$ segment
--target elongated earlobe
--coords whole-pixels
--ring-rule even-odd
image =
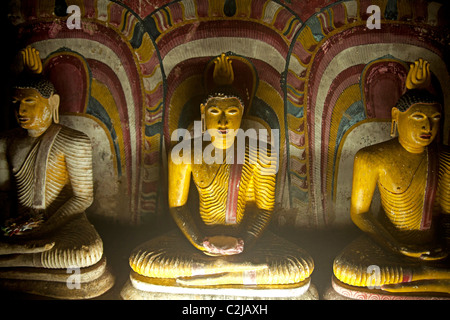
[[[206,130],[205,116],[204,113],[201,113],[201,128],[203,134]]]
[[[51,108],[52,112],[52,116],[54,124],[55,123],[59,123],[59,112],[60,96],[57,94],[52,94],[52,95],[49,99],[49,104]]]
[[[59,123],[59,113],[58,108],[54,108],[52,114],[53,118],[53,122],[55,123]]]
[[[397,122],[396,120],[392,120],[391,125],[390,137],[391,136],[393,138],[397,136]]]
[[[206,128],[205,115],[205,109],[206,109],[204,104],[202,104],[200,105],[201,121],[201,127],[202,133],[206,132]]]
[[[395,137],[397,136],[398,118],[399,109],[397,107],[393,107],[391,111],[392,120],[391,125],[391,129],[390,136],[394,138]]]

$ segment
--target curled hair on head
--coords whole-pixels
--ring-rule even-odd
[[[207,97],[204,101],[205,106],[206,105],[210,99],[217,98],[234,98],[238,99],[243,109],[245,108],[245,106],[241,97],[239,93],[236,89],[231,86],[222,86],[217,88],[216,88],[210,92],[209,92]]]
[[[442,105],[442,101],[437,97],[426,90],[420,89],[413,89],[409,90],[399,98],[395,107],[401,112],[406,112],[411,106],[419,103],[430,104],[437,104]]]
[[[53,93],[55,93],[55,89],[52,83],[41,74],[34,74],[27,73],[20,75],[16,81],[13,86],[14,89],[34,89],[38,91],[41,96],[47,99],[50,98]]]

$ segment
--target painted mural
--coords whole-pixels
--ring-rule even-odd
[[[388,0],[313,1],[291,0],[187,0],[175,1],[151,0],[129,1],[88,0],[68,1],[11,1],[9,19],[18,31],[17,47],[32,45],[40,51],[46,73],[54,83],[61,98],[61,121],[89,133],[97,148],[94,170],[98,193],[94,207],[97,213],[132,224],[138,224],[166,212],[167,174],[166,161],[172,131],[178,128],[187,128],[200,117],[199,105],[205,94],[202,76],[207,63],[223,52],[245,57],[254,65],[257,85],[251,107],[246,111],[244,126],[278,130],[280,134],[280,167],[277,178],[277,222],[282,225],[317,227],[350,223],[349,208],[353,156],[360,147],[389,139],[390,109],[404,90],[404,83],[410,63],[420,57],[430,61],[434,88],[444,99],[446,119],[450,116],[448,53],[450,40],[447,5],[436,1]],[[371,4],[380,7],[380,28],[369,29],[368,21],[373,13],[366,10]],[[76,5],[80,10],[80,28],[69,28],[73,14],[66,12],[69,5]],[[450,121],[446,120],[442,132],[442,140],[448,145]]]

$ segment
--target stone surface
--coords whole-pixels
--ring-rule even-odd
[[[366,287],[356,287],[345,284],[333,277],[332,280],[332,285],[328,288],[323,297],[326,300],[450,300],[450,294],[438,294],[426,293],[422,294],[418,293],[409,293],[403,294],[391,293],[378,289],[370,289]]]
[[[115,278],[109,267],[106,264],[106,259],[104,258],[93,266],[85,268],[81,268],[79,275],[79,287],[75,282],[78,276],[75,272],[69,272],[65,270],[60,270],[29,268],[34,269],[31,273],[25,272],[26,279],[17,279],[25,274],[18,268],[12,268],[1,273],[0,277],[10,276],[10,279],[4,278],[0,280],[0,289],[4,292],[17,292],[46,297],[60,299],[88,299],[98,297],[108,291],[114,284]]]
[[[189,288],[178,286],[174,284],[166,286],[164,285],[154,285],[151,289],[149,285],[146,289],[151,291],[140,290],[134,287],[132,280],[128,280],[123,288],[121,292],[121,298],[125,300],[207,300],[256,300],[260,299],[269,300],[319,300],[319,295],[316,287],[308,282],[302,286],[283,289],[257,289],[253,287],[237,286],[233,286],[218,288]]]

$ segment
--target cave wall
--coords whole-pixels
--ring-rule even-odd
[[[450,101],[448,62],[449,33],[446,18],[448,10],[444,2],[397,0],[372,1],[362,0],[341,1],[201,0],[166,1],[160,0],[125,1],[92,0],[66,1],[10,1],[8,9],[8,30],[15,31],[11,50],[31,45],[38,49],[44,64],[44,71],[53,82],[62,99],[60,109],[62,123],[86,132],[94,143],[95,202],[88,212],[131,224],[140,224],[152,218],[167,215],[167,152],[170,145],[170,135],[176,128],[186,127],[200,116],[198,105],[202,95],[202,77],[205,66],[215,56],[228,52],[247,58],[255,68],[258,84],[251,107],[246,112],[245,126],[280,130],[280,166],[277,178],[277,205],[275,224],[316,227],[351,224],[349,213],[353,156],[361,147],[390,139],[390,110],[404,91],[404,84],[410,63],[419,58],[430,60],[433,77],[433,89],[444,98],[446,120],[442,132],[442,141],[448,145]],[[380,9],[380,29],[373,29],[367,24],[374,14],[366,9],[375,3]],[[70,5],[76,5],[81,15],[66,11]],[[7,116],[2,122],[12,121]]]

